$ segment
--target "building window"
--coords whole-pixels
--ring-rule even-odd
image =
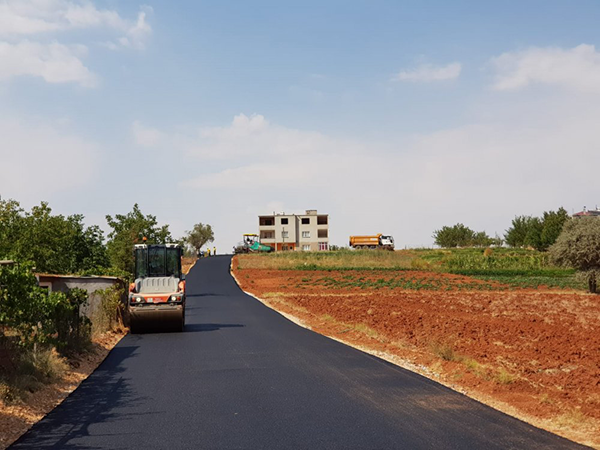
[[[310,218],[302,218],[301,221],[302,224],[305,225],[309,225],[310,223]]]
[[[322,251],[327,251],[328,249],[328,243],[326,242],[319,242],[319,250]]]
[[[318,238],[327,238],[328,236],[328,230],[326,229],[319,229],[318,232]]]
[[[327,225],[328,223],[328,216],[324,215],[325,216],[318,216],[317,219],[317,224],[320,225]]]
[[[288,223],[288,218],[281,218],[281,224],[283,225],[287,225]]]
[[[273,226],[274,224],[274,218],[272,217],[260,217],[259,220],[259,226]]]
[[[302,238],[310,238],[310,231],[302,231]]]
[[[272,231],[261,231],[260,236],[261,239],[274,239],[274,232]]]
[[[309,245],[303,245],[302,248],[303,251],[309,251],[311,250],[311,246]]]
[[[288,238],[289,236],[289,235],[288,231],[282,231],[282,238]]]

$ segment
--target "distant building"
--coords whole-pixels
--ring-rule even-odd
[[[584,205],[583,211],[573,214],[574,219],[575,218],[586,217],[600,217],[600,209],[596,206],[596,210],[588,210]]]
[[[281,214],[265,215],[259,216],[259,234],[261,243],[272,247],[276,251],[296,250],[299,251],[321,251],[329,249],[329,220],[327,214],[318,214],[316,210],[306,210],[305,214],[301,215],[280,213]]]

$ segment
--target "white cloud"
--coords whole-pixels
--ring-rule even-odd
[[[145,42],[152,32],[151,26],[147,23],[146,18],[147,14],[153,11],[151,7],[145,7],[144,10],[140,11],[136,22],[128,28],[126,35],[118,39],[118,43],[124,47],[136,49],[141,49],[145,48]]]
[[[147,15],[153,12],[151,7],[142,7],[135,21],[123,19],[117,11],[97,8],[91,0],[0,0],[0,79],[7,79],[15,76],[28,75],[39,76],[51,83],[76,82],[84,86],[90,87],[97,84],[97,78],[84,65],[79,57],[87,47],[82,45],[66,46],[56,41],[55,35],[60,32],[85,29],[101,29],[113,36],[105,45],[113,49],[126,48],[143,49],[152,30],[147,21]],[[36,42],[30,40],[35,36]]]
[[[497,73],[495,82],[493,86],[496,90],[516,90],[532,84],[556,85],[581,92],[600,93],[600,54],[593,45],[582,44],[571,49],[553,48],[539,48],[535,47],[515,52],[508,52],[492,59],[491,64]]]
[[[85,87],[93,87],[97,85],[97,78],[82,62],[80,57],[87,52],[87,48],[83,46],[66,46],[55,42],[48,44],[44,44],[33,42],[24,41],[17,44],[12,44],[0,41],[0,81],[9,79],[13,77],[26,75],[40,77],[49,83],[62,83],[73,82]]]
[[[444,66],[437,66],[430,64],[422,64],[414,68],[401,71],[391,79],[393,81],[422,82],[430,82],[450,80],[458,78],[461,72],[462,66],[459,62],[455,62]]]
[[[4,0],[0,5],[0,35],[27,35],[80,28],[106,27],[124,31],[128,29],[130,25],[114,10],[100,10],[90,1],[46,0]]]
[[[136,144],[145,147],[153,147],[159,145],[164,138],[164,134],[158,130],[150,127],[145,126],[139,121],[134,121],[132,128],[133,137]]]
[[[0,179],[0,193],[3,198],[7,197],[28,202],[38,202],[58,192],[83,187],[93,181],[98,165],[97,157],[98,151],[97,147],[81,138],[54,126],[32,122],[0,119],[0,134],[2,141],[0,148],[0,165],[2,172]]]

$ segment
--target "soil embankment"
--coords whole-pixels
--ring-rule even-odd
[[[600,447],[600,297],[573,291],[515,289],[466,277],[433,272],[354,270],[303,271],[289,270],[240,269],[234,260],[233,273],[243,289],[257,296],[274,309],[293,316],[316,331],[386,357],[393,361],[452,387],[496,408],[541,427],[586,444]]]

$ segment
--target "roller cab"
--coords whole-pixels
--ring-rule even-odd
[[[182,248],[175,244],[153,245],[140,244],[134,246],[135,269],[135,281],[130,285],[128,303],[128,310],[131,333],[137,333],[143,331],[161,331],[165,330],[178,331],[183,331],[185,323],[185,308],[186,300],[184,275],[182,274],[181,267]]]

